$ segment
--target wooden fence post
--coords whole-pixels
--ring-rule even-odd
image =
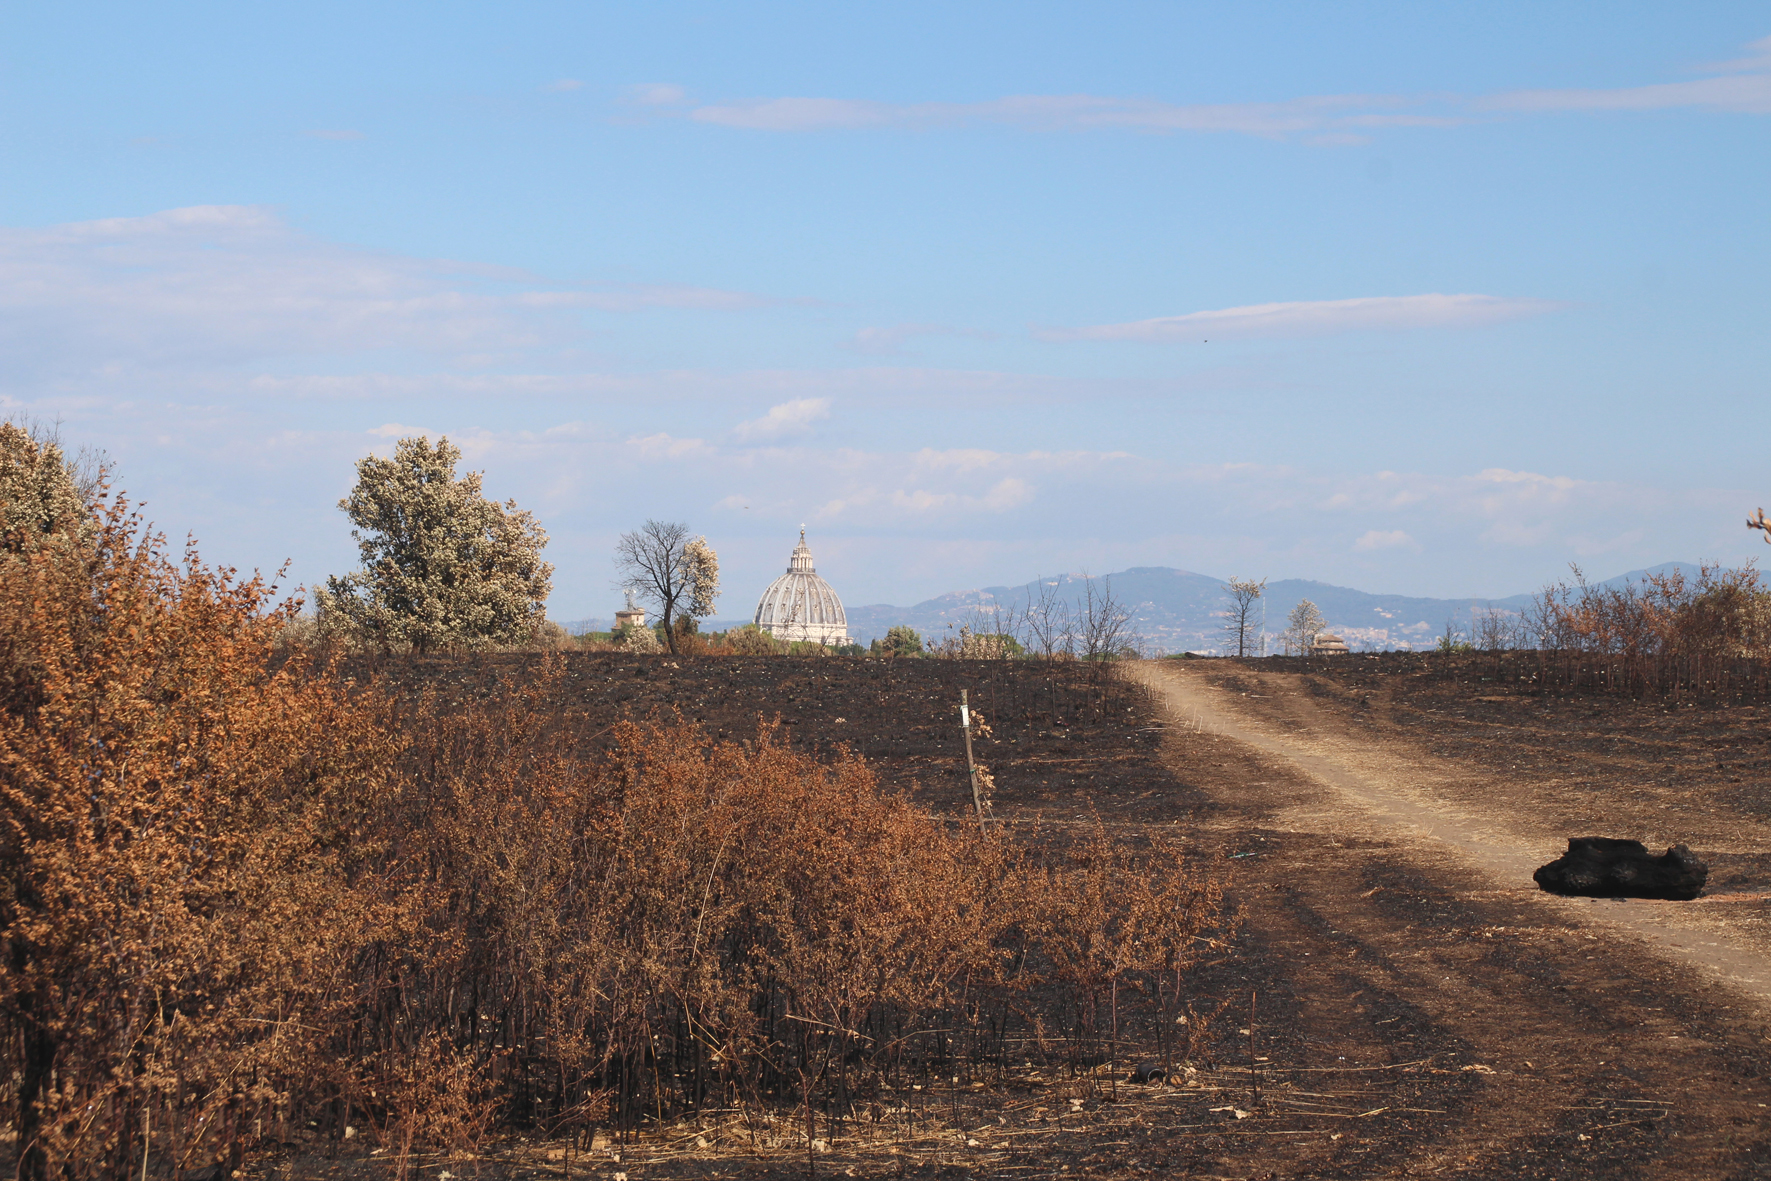
[[[969,713],[968,690],[962,688],[960,708],[969,778],[981,833],[985,833],[985,820],[973,754],[972,737]]]

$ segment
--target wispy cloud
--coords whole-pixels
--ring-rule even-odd
[[[1747,44],[1747,56],[1707,66],[1708,71],[1722,76],[1685,81],[1616,88],[1552,89],[1525,89],[1491,96],[1475,101],[1473,108],[1486,111],[1638,111],[1696,108],[1735,113],[1771,114],[1771,36]]]
[[[627,440],[627,447],[633,456],[646,461],[679,461],[683,459],[704,456],[711,453],[711,448],[703,439],[691,437],[676,437],[664,432],[659,432],[651,435],[635,437]]]
[[[1726,73],[1760,71],[1771,71],[1771,35],[1746,44],[1746,56],[1726,61],[1709,64],[1703,67],[1706,71],[1716,73]]]
[[[1381,95],[1314,96],[1273,103],[1175,104],[1152,99],[1080,95],[1015,95],[985,102],[892,104],[865,100],[807,97],[770,98],[697,107],[688,114],[693,120],[728,127],[781,132],[899,128],[912,129],[994,124],[1044,131],[1117,128],[1155,132],[1231,132],[1270,137],[1329,129],[1399,125],[1435,125],[1452,121],[1448,116],[1403,108],[1421,101]]]
[[[1403,530],[1391,530],[1387,531],[1369,530],[1358,538],[1354,544],[1354,550],[1367,551],[1400,548],[1421,548],[1412,536]]]
[[[652,308],[715,310],[728,311],[750,309],[777,305],[784,301],[752,293],[679,285],[647,284],[597,284],[569,290],[526,292],[511,298],[523,306],[542,308],[584,308],[605,311],[635,311]]]
[[[735,438],[742,441],[773,439],[810,430],[813,423],[829,417],[830,402],[828,398],[817,397],[797,399],[773,406],[765,415],[738,425],[732,432]]]
[[[1517,91],[1485,98],[1476,104],[1477,109],[1496,111],[1645,111],[1695,107],[1735,113],[1771,114],[1771,74],[1745,74],[1725,77],[1615,89],[1550,89]]]
[[[913,130],[996,125],[1043,132],[1122,129],[1156,133],[1233,133],[1268,138],[1295,138],[1326,145],[1364,143],[1373,130],[1398,127],[1449,127],[1511,113],[1558,110],[1627,111],[1684,107],[1760,114],[1771,113],[1771,37],[1747,45],[1747,56],[1707,67],[1717,77],[1608,89],[1525,89],[1487,96],[1368,94],[1314,95],[1270,102],[1172,103],[1153,98],[1087,94],[1007,96],[980,102],[894,102],[822,96],[777,96],[703,104],[687,111],[689,119],[712,125],[768,132]],[[670,94],[657,102],[677,104],[687,100],[680,87],[632,88]]]
[[[955,328],[947,325],[924,323],[905,323],[890,326],[862,328],[841,345],[850,351],[868,355],[893,356],[906,356],[905,345],[914,338],[933,336],[958,336],[979,339],[993,339],[993,334],[976,330]]]
[[[1326,301],[1284,302],[1216,309],[1123,323],[1073,328],[1042,329],[1035,333],[1042,339],[1161,342],[1208,341],[1212,336],[1229,337],[1306,335],[1349,331],[1468,327],[1485,325],[1552,311],[1563,305],[1547,300],[1474,294],[1426,294],[1407,296],[1369,297]]]
[[[404,256],[316,240],[293,229],[272,211],[261,207],[201,206],[148,215],[28,229],[0,229],[0,351],[13,378],[33,371],[207,365],[376,350],[408,350],[453,358],[474,355],[506,358],[580,341],[586,330],[577,312],[733,311],[777,302],[747,293],[671,284],[558,284],[525,272]]]
[[[683,104],[688,100],[685,89],[680,85],[664,83],[650,83],[630,86],[623,89],[621,97],[625,104],[639,106],[671,106]]]

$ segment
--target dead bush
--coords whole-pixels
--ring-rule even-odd
[[[121,505],[98,517],[92,542],[0,560],[0,641],[13,674],[0,698],[0,1021],[21,1177],[77,1179],[238,1167],[253,1147],[357,1129],[386,1147],[398,1173],[419,1147],[471,1152],[496,1129],[626,1127],[710,1108],[795,1109],[810,1136],[908,1076],[1002,1067],[1010,1031],[1051,1019],[1094,1039],[1103,1003],[1112,1040],[1128,1004],[1174,1013],[1193,947],[1217,914],[1216,876],[1164,843],[1122,848],[1099,830],[1087,847],[1055,857],[881,791],[869,766],[844,750],[823,763],[762,728],[747,742],[719,741],[674,717],[621,723],[609,753],[584,747],[556,655],[514,686],[464,699],[394,694],[344,682],[289,633],[295,604],[273,605],[267,586],[203,568],[193,551],[175,565]]]
[[[239,1159],[248,1120],[276,1120],[291,1090],[324,1090],[337,1072],[321,1048],[352,1009],[349,969],[357,942],[387,920],[347,878],[377,852],[367,828],[398,741],[374,711],[296,660],[271,673],[273,640],[294,607],[271,607],[267,586],[203,568],[193,551],[177,566],[120,503],[98,515],[90,543],[0,561],[0,626],[10,667],[25,670],[0,697],[0,911],[0,1002],[21,1177],[122,1176],[152,1154],[175,1168]]]

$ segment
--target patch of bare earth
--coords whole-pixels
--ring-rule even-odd
[[[868,756],[883,780],[953,814],[970,802],[955,715],[961,687],[988,716],[995,736],[978,747],[997,775],[996,815],[1018,833],[1081,840],[1098,822],[1130,840],[1160,828],[1227,860],[1241,927],[1195,974],[1192,1068],[1149,1086],[1127,1077],[1157,1042],[1148,1014],[1129,1022],[1120,1063],[1076,1063],[1058,1039],[1017,1028],[1003,1061],[908,1076],[857,1111],[822,1117],[809,1148],[801,1114],[712,1113],[571,1151],[540,1134],[497,1141],[477,1161],[416,1160],[414,1177],[551,1177],[1287,1177],[1639,1178],[1675,1170],[1681,1178],[1771,1178],[1771,1046],[1760,996],[1726,970],[1615,917],[1679,904],[1567,902],[1538,893],[1529,876],[1570,835],[1635,835],[1651,841],[1685,840],[1711,860],[1718,899],[1678,913],[1679,930],[1721,957],[1762,953],[1764,845],[1741,754],[1712,776],[1711,720],[1632,726],[1603,711],[1565,727],[1537,706],[1474,699],[1506,695],[1368,671],[1271,673],[1226,661],[1143,663],[1128,681],[1103,689],[1076,668],[1019,662],[572,658],[568,707],[583,711],[587,742],[618,716],[671,708],[733,737],[778,714],[795,742],[814,749],[845,742]],[[335,1147],[266,1163],[272,1176],[386,1176],[386,1164]],[[462,694],[524,669],[516,658],[387,671]]]
[[[1408,1169],[1458,1176],[1640,1177],[1665,1168],[1700,1177],[1771,1176],[1771,1040],[1767,1040],[1765,859],[1771,844],[1746,782],[1759,766],[1738,754],[1709,776],[1714,746],[1747,740],[1737,718],[1603,700],[1547,700],[1486,685],[1376,672],[1349,664],[1307,673],[1212,661],[1144,665],[1139,674],[1165,695],[1174,729],[1168,752],[1221,806],[1207,824],[1241,849],[1250,935],[1282,943],[1292,963],[1289,982],[1311,1007],[1311,1026],[1415,1025],[1420,1049],[1485,1065],[1447,1108],[1447,1120],[1371,1152],[1403,1151]],[[1568,900],[1539,893],[1529,872],[1557,855],[1570,835],[1634,836],[1652,843],[1685,840],[1712,862],[1716,894],[1694,904]]]

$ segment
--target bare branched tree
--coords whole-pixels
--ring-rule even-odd
[[[1111,659],[1117,655],[1129,637],[1130,612],[1113,595],[1110,578],[1104,577],[1097,588],[1095,580],[1084,575],[1084,597],[1080,605],[1079,636],[1083,658],[1091,661]]]
[[[1247,656],[1256,645],[1257,621],[1257,606],[1264,594],[1265,578],[1258,581],[1232,578],[1222,588],[1231,599],[1222,629],[1227,649],[1233,648],[1237,656]]]
[[[1316,605],[1310,599],[1303,599],[1289,614],[1283,640],[1287,654],[1309,655],[1318,635],[1327,627],[1326,620]]]
[[[1471,642],[1481,651],[1494,652],[1509,650],[1520,646],[1523,620],[1519,614],[1492,607],[1480,607],[1472,606]]]
[[[658,607],[670,653],[677,653],[677,616],[692,618],[711,614],[719,586],[717,557],[703,538],[691,537],[686,523],[649,520],[639,530],[621,535],[616,548],[617,565],[620,575],[616,587],[627,588]]]
[[[1027,587],[1028,595],[1019,615],[1019,624],[1023,638],[1021,642],[1030,651],[1050,661],[1073,651],[1075,638],[1075,628],[1068,601],[1059,592],[1059,580],[1042,578]]]

